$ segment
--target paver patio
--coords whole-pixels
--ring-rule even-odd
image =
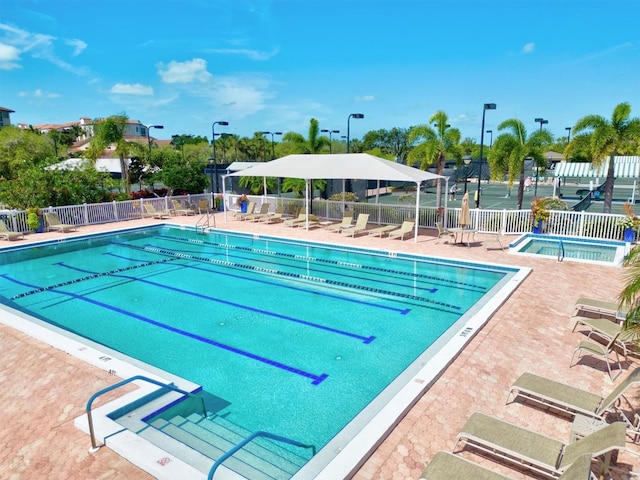
[[[438,450],[452,450],[456,434],[474,411],[481,411],[564,441],[569,440],[570,422],[517,402],[505,405],[508,387],[522,373],[528,370],[605,396],[613,387],[603,363],[586,359],[569,368],[572,351],[584,334],[571,332],[573,304],[578,297],[587,296],[615,301],[624,280],[624,269],[511,255],[501,250],[494,237],[478,235],[470,247],[449,244],[445,238],[438,239],[435,230],[423,229],[417,243],[412,238],[403,241],[371,236],[346,237],[317,228],[308,231],[241,221],[216,213],[217,228],[256,233],[469,260],[531,267],[531,274],[420,399],[354,475],[356,480],[417,480],[425,466]],[[89,438],[73,426],[73,420],[83,412],[90,394],[119,380],[106,372],[0,323],[0,478],[13,479],[49,478],[82,479],[146,479],[151,477],[105,447],[94,454],[88,452]],[[147,219],[115,224],[80,227],[77,232],[29,234],[23,243],[156,223],[160,221]],[[640,471],[640,448],[628,442],[631,453],[622,452],[617,466],[623,471]],[[465,450],[460,455],[517,478],[535,478],[506,468]],[[194,225],[199,216],[170,218],[169,222]],[[631,391],[628,397],[635,406],[640,406],[640,391]],[[625,373],[639,364],[634,358],[630,363],[623,364]],[[616,473],[616,479],[630,478],[626,473]],[[0,242],[0,248],[17,243]]]

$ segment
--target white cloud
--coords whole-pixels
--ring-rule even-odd
[[[268,60],[279,53],[279,49],[275,49],[270,52],[263,52],[254,50],[246,49],[210,49],[207,53],[214,53],[230,55],[241,55],[253,60],[265,61]]]
[[[363,96],[359,96],[355,97],[355,101],[358,102],[369,102],[375,100],[375,97],[372,95],[365,95]]]
[[[47,93],[40,89],[37,89],[32,92],[28,92],[22,91],[18,93],[18,96],[23,97],[34,98],[38,99],[55,98],[59,98],[61,95],[54,93]]]
[[[534,42],[530,42],[526,44],[525,44],[522,49],[521,52],[522,54],[526,54],[533,53],[535,49],[535,44]]]
[[[73,56],[77,56],[84,51],[87,47],[87,43],[81,40],[77,39],[68,39],[70,40],[66,40],[66,44],[72,47],[73,47]]]
[[[18,49],[13,46],[2,43],[0,43],[0,69],[5,70],[10,70],[20,68],[18,61],[20,58],[20,53]]]
[[[139,95],[147,95],[145,96],[153,95],[154,92],[152,87],[139,84],[129,84],[117,83],[110,88],[110,93],[116,94]]]
[[[196,58],[190,61],[182,62],[172,61],[166,66],[161,63],[157,65],[159,74],[163,82],[171,84],[176,83],[188,83],[197,82],[204,83],[210,80],[212,76],[207,70],[207,61]]]

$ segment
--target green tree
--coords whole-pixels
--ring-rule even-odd
[[[367,132],[363,138],[362,141],[364,151],[372,152],[376,148],[387,158],[394,159],[400,163],[406,163],[406,158],[410,150],[409,133],[410,129],[396,128],[395,127],[390,130],[381,129],[381,130]]]
[[[519,174],[517,208],[521,210],[523,201],[525,173],[524,166],[526,158],[532,158],[538,167],[546,167],[546,160],[544,154],[545,147],[553,142],[553,137],[547,129],[536,129],[529,137],[523,122],[518,119],[508,119],[498,126],[499,131],[507,130],[495,140],[487,158],[493,176],[500,177],[504,174],[508,175],[508,186],[510,190],[516,178]]]
[[[316,154],[321,152],[323,148],[329,146],[329,138],[324,136],[320,136],[319,122],[316,118],[311,118],[309,127],[308,138],[304,138],[301,134],[294,132],[288,132],[283,135],[283,140],[293,145],[294,153],[311,154]],[[305,180],[301,179],[284,179],[282,186],[283,191],[294,191],[300,193],[305,191]],[[314,187],[324,191],[326,185],[326,180],[316,180],[311,183],[310,195],[313,195]]]
[[[159,175],[161,181],[169,188],[176,192],[185,193],[202,193],[208,185],[208,179],[204,171],[205,161],[192,161],[184,159],[178,152],[172,152],[167,152],[167,157],[164,161],[162,170]]]
[[[124,114],[122,114],[94,121],[94,131],[95,135],[90,142],[90,146],[87,151],[87,156],[94,162],[100,157],[109,146],[115,145],[115,153],[119,156],[124,189],[126,194],[130,194],[131,188],[131,183],[129,171],[128,159],[135,148],[132,143],[127,142],[124,136],[128,117]]]
[[[574,137],[565,150],[565,158],[573,155],[582,148],[587,147],[589,156],[595,167],[600,167],[609,159],[607,174],[604,187],[604,213],[611,213],[611,208],[615,178],[615,156],[622,155],[637,154],[640,143],[640,118],[630,118],[632,106],[628,103],[620,103],[615,107],[610,121],[599,115],[588,115],[578,120],[573,128]]]
[[[36,166],[42,167],[56,162],[53,146],[51,142],[44,136],[31,130],[25,130],[12,126],[7,126],[0,129],[0,182],[18,178],[25,169]]]
[[[462,150],[460,146],[461,135],[459,130],[448,125],[448,117],[444,111],[437,111],[429,120],[429,124],[416,126],[411,128],[408,135],[408,141],[412,145],[419,141],[409,153],[407,157],[407,164],[412,165],[419,163],[421,169],[426,171],[430,166],[435,165],[437,174],[442,175],[447,157],[455,158],[457,163],[461,163],[462,155]],[[437,184],[436,201],[436,206],[440,206],[442,187],[440,179]]]

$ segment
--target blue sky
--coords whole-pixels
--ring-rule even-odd
[[[346,136],[349,113],[364,113],[365,119],[350,119],[350,138],[359,138],[368,131],[424,124],[439,109],[447,113],[451,125],[460,129],[463,136],[480,140],[483,103],[497,103],[496,111],[487,111],[485,128],[496,132],[499,122],[513,117],[523,120],[530,131],[539,127],[534,117],[549,119],[547,127],[555,136],[566,136],[566,129],[587,113],[610,117],[616,104],[630,101],[634,118],[640,115],[640,1],[634,0],[187,0],[0,0],[0,106],[14,110],[12,123],[62,123],[123,113],[145,124],[163,124],[165,129],[151,131],[158,139],[181,133],[210,136],[213,121],[229,121],[229,127],[216,126],[216,131],[251,137],[255,131],[295,131],[307,136],[310,118],[318,118],[321,128],[340,130]]]

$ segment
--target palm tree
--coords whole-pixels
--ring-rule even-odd
[[[616,155],[637,154],[640,138],[640,119],[636,118],[630,119],[631,105],[627,102],[616,105],[610,122],[600,115],[588,115],[578,120],[572,130],[574,134],[573,138],[566,148],[564,154],[567,159],[579,146],[587,144],[593,165],[600,168],[609,159],[607,174],[604,187],[604,213],[611,213],[611,208],[615,178],[614,160]]]
[[[546,129],[536,130],[529,137],[523,122],[518,119],[508,119],[498,126],[498,131],[507,130],[496,139],[488,156],[488,160],[493,177],[498,177],[508,173],[508,185],[510,190],[517,175],[519,176],[517,208],[521,210],[523,201],[525,173],[524,169],[525,159],[532,158],[538,167],[545,167],[544,147],[553,142],[553,136]]]
[[[439,176],[443,173],[447,156],[455,158],[457,163],[462,160],[462,151],[460,147],[461,132],[456,128],[452,128],[448,123],[448,117],[444,111],[437,111],[429,120],[429,124],[412,127],[409,132],[408,137],[409,145],[421,140],[407,155],[407,164],[412,165],[420,162],[420,169],[427,171],[430,166],[436,164],[436,171]],[[441,181],[437,180],[436,207],[440,206],[440,201],[442,188]],[[434,125],[434,129],[429,125]]]
[[[324,147],[328,147],[330,142],[328,137],[319,135],[319,123],[317,119],[311,117],[308,135],[306,139],[300,134],[296,132],[288,132],[284,134],[282,138],[284,142],[288,142],[292,144],[296,153],[313,154],[320,153]],[[283,191],[295,191],[300,192],[305,190],[303,179],[289,179],[283,183]],[[326,185],[326,180],[317,180],[311,183],[311,188],[310,195],[313,196],[314,184],[322,191]]]

